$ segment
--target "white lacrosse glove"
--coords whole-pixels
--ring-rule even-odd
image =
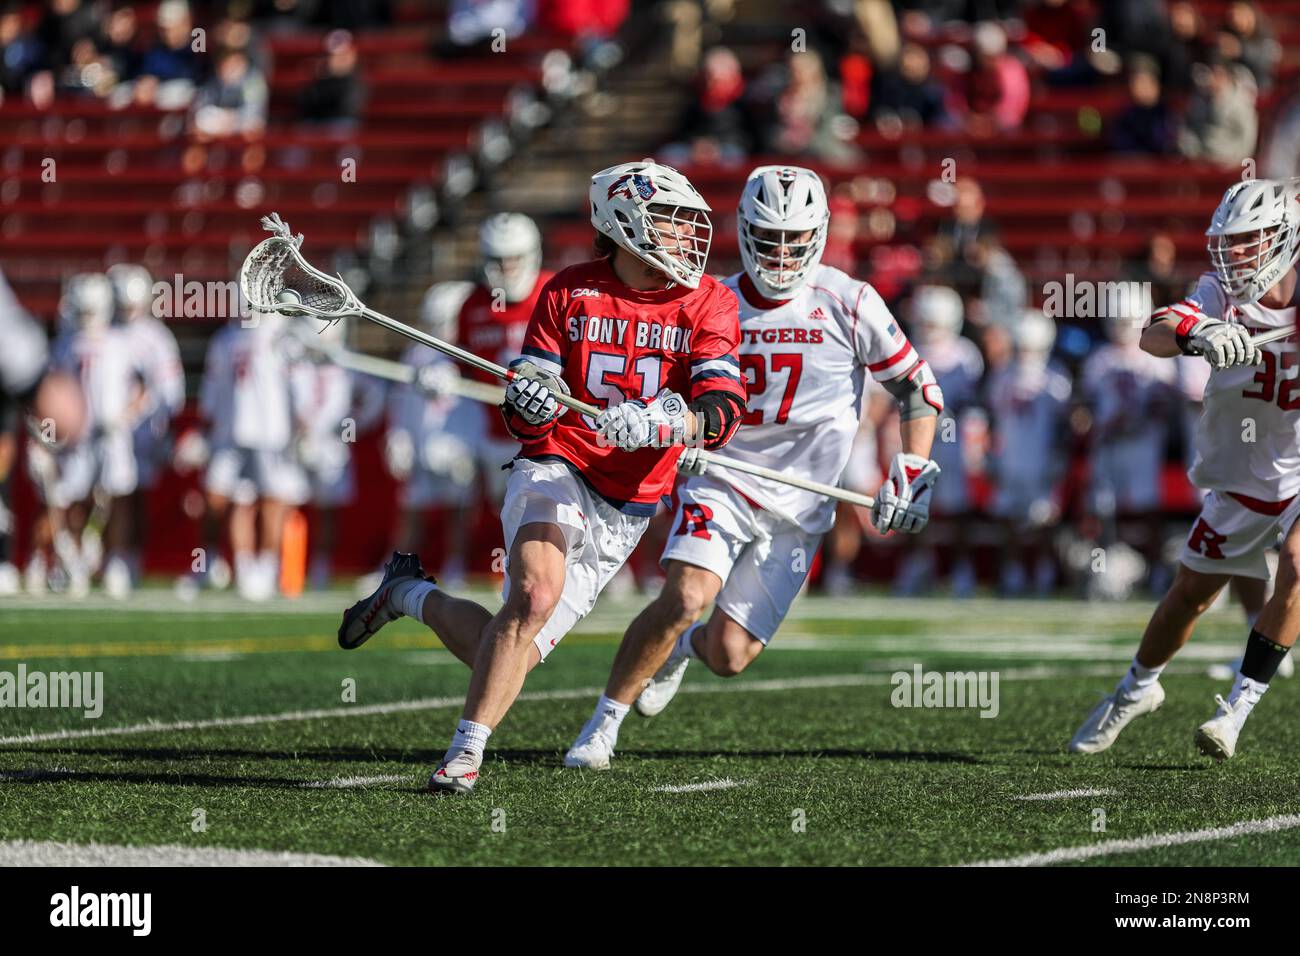
[[[527,360],[512,363],[511,368],[516,374],[506,388],[505,403],[510,406],[530,425],[541,426],[563,415],[568,409],[559,404],[554,393],[558,391],[569,395],[569,389],[562,379],[545,371]]]
[[[387,468],[395,479],[404,480],[408,478],[414,465],[415,457],[414,443],[409,432],[400,429],[387,432],[384,451]]]
[[[1215,369],[1223,369],[1238,365],[1254,365],[1260,360],[1258,348],[1251,343],[1251,335],[1245,327],[1198,314],[1195,324],[1183,334],[1177,335],[1177,341],[1180,348],[1185,354],[1200,355]]]
[[[694,446],[690,446],[685,449],[679,458],[677,464],[677,471],[681,474],[691,476],[701,476],[707,473],[708,463],[703,453],[704,449]]]
[[[602,410],[596,419],[596,427],[602,442],[632,451],[645,447],[665,447],[680,443],[685,437],[687,406],[681,396],[665,387],[648,403],[637,400],[626,401]]]
[[[894,531],[918,534],[929,520],[929,498],[941,468],[934,462],[917,455],[899,452],[893,459],[887,479],[876,495],[872,515],[873,526],[882,534]]]
[[[424,396],[431,401],[437,401],[457,394],[456,385],[461,377],[457,368],[451,362],[439,362],[435,364],[423,366],[417,370],[415,385]]]

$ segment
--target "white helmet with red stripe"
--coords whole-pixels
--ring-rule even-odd
[[[542,262],[542,239],[537,226],[531,218],[521,213],[498,213],[484,220],[480,228],[479,245],[484,276],[490,287],[502,289],[507,302],[514,303],[527,299],[536,285]]]
[[[712,227],[708,215],[710,207],[686,177],[670,167],[649,160],[610,167],[593,175],[589,192],[592,225],[621,247],[688,288],[697,288],[704,273],[712,237]]]
[[[829,208],[821,178],[813,170],[791,166],[761,166],[751,172],[745,184],[737,212],[739,245],[743,264],[750,279],[763,297],[774,300],[788,300],[796,294],[820,261],[825,247],[829,217]]]
[[[1284,182],[1262,179],[1237,182],[1226,191],[1206,231],[1208,250],[1217,274],[1225,289],[1237,304],[1253,303],[1281,280],[1300,258],[1300,196],[1297,181]]]

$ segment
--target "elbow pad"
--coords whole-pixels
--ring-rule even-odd
[[[923,417],[940,415],[945,407],[942,392],[933,372],[926,362],[919,360],[909,371],[893,379],[881,383],[897,400],[900,412],[900,420],[905,421]]]
[[[699,436],[706,450],[713,450],[726,444],[734,434],[739,425],[745,409],[740,398],[728,392],[718,391],[710,391],[702,394],[687,406],[697,418],[700,430]]]

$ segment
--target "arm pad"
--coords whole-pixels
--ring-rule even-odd
[[[741,399],[732,393],[719,390],[703,392],[697,399],[688,405],[689,410],[696,416],[704,449],[709,450],[716,449],[726,444],[735,433],[745,409]]]
[[[926,362],[918,360],[909,371],[893,379],[881,383],[897,400],[900,411],[900,420],[904,421],[927,416],[937,416],[942,413],[944,406],[943,394],[932,371]]]

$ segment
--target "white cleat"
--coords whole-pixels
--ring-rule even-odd
[[[17,568],[10,562],[2,562],[0,566],[0,596],[13,596],[18,594],[22,588],[21,576]]]
[[[1071,740],[1068,748],[1071,753],[1097,753],[1107,750],[1115,741],[1122,730],[1137,716],[1154,712],[1164,703],[1165,695],[1163,688],[1157,681],[1146,694],[1134,701],[1122,700],[1114,693],[1106,697],[1092,712]]]
[[[609,770],[614,752],[614,740],[606,731],[606,724],[611,719],[603,715],[592,717],[584,727],[573,745],[565,755],[564,766],[574,768],[581,768],[595,770]]]
[[[1195,740],[1198,749],[1202,754],[1221,761],[1230,758],[1234,755],[1237,740],[1241,729],[1233,709],[1221,696],[1216,695],[1215,701],[1219,706],[1219,712],[1215,717],[1201,725],[1196,731]]]
[[[683,679],[690,657],[683,656],[675,658],[671,657],[652,677],[635,701],[634,706],[637,712],[644,717],[653,717],[662,712],[674,697]]]
[[[103,587],[108,596],[115,600],[126,600],[132,594],[132,582],[130,570],[125,560],[119,557],[114,557],[109,559],[105,567],[102,578]]]
[[[402,583],[425,578],[418,555],[409,553],[395,552],[385,568],[385,572],[378,587],[372,593],[358,601],[345,611],[338,632],[338,643],[344,649],[354,649],[361,646],[385,625],[403,616],[402,612],[391,604],[390,597],[395,586]]]

